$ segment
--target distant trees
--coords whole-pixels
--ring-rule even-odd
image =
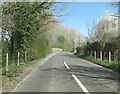
[[[55,27],[50,30],[51,32],[50,37],[51,35],[51,39],[50,42],[51,40],[50,44],[54,47],[59,47],[63,49],[64,50],[66,50],[71,51],[73,47],[74,49],[75,45],[75,42],[77,41],[75,41],[77,36],[76,33],[77,31],[72,27],[68,27],[63,25],[59,23],[53,26]]]
[[[99,17],[99,21],[98,24],[95,24],[95,22],[91,28],[90,29],[88,25],[88,29],[89,41],[94,42],[92,41],[96,41],[104,43],[111,41],[114,41],[115,43],[117,36],[118,38],[118,19],[117,21],[118,18],[113,16],[113,13],[112,13],[106,12],[108,13],[104,13],[106,14],[100,18]]]
[[[58,36],[58,47],[64,50],[64,36]]]
[[[91,27],[91,31],[89,27],[88,29],[89,33],[89,40],[91,40],[91,42],[97,41],[100,42],[105,43],[110,41],[113,42],[117,42],[116,38],[118,37],[118,20],[117,19],[119,18],[112,16],[115,14],[107,12],[106,11],[105,15],[100,18],[99,19],[99,20],[98,24],[94,24],[92,28]]]
[[[79,32],[77,34],[76,43],[77,41],[76,45],[79,47],[81,47],[83,43],[84,39],[83,35]]]

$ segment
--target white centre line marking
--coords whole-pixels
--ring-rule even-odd
[[[86,94],[91,94],[89,92],[79,80],[75,75],[72,75],[75,80],[85,93]]]
[[[64,60],[64,64],[67,69],[70,69],[65,61]]]

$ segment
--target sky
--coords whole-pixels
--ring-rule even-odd
[[[112,6],[111,8],[110,2],[71,2],[66,10],[68,12],[73,13],[70,15],[62,17],[63,21],[62,24],[64,24],[66,26],[74,27],[77,31],[82,33],[83,35],[87,36],[87,23],[90,27],[93,21],[94,22],[98,22],[98,19],[102,16],[107,12],[115,12],[115,10]]]

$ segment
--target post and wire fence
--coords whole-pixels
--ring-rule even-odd
[[[89,56],[95,59],[102,61],[106,61],[110,62],[118,60],[116,58],[118,57],[114,57],[116,56],[115,53],[116,52],[108,51],[110,52],[98,51],[90,51],[88,52],[88,56]]]
[[[8,73],[9,69],[9,55],[10,54],[6,53],[6,70]],[[17,55],[17,66],[21,65],[20,64],[20,52],[18,52]],[[25,52],[24,55],[24,61],[26,64],[27,60],[27,52]]]

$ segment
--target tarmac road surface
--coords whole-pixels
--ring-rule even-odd
[[[13,92],[83,92],[83,94],[91,94],[92,92],[118,92],[118,74],[115,72],[108,69],[92,63],[88,61],[81,59],[75,56],[69,52],[60,52],[49,58],[42,64],[35,69],[34,70],[34,71],[25,78]],[[100,93],[102,94],[104,93]],[[111,93],[107,93],[109,94]],[[115,94],[117,93],[113,93]]]

